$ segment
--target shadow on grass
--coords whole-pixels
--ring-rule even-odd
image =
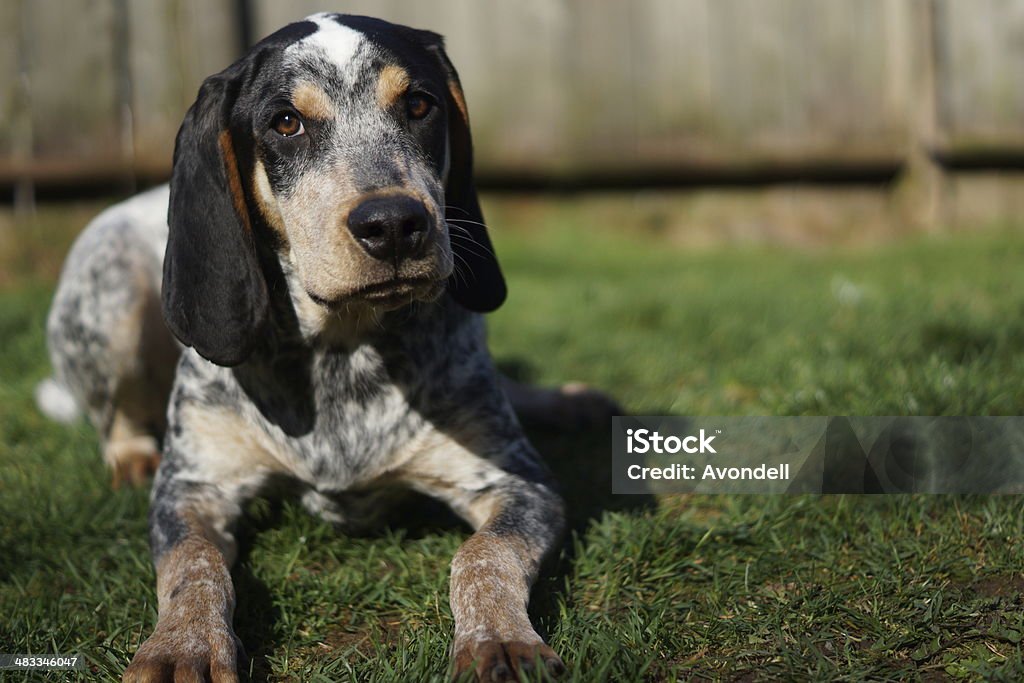
[[[234,619],[236,633],[246,649],[244,657],[239,658],[240,665],[248,667],[244,680],[264,681],[269,679],[271,670],[267,657],[272,654],[276,645],[274,634],[275,627],[281,616],[280,611],[274,604],[271,593],[266,584],[254,575],[247,560],[248,547],[244,555],[236,565],[232,572],[236,593],[238,597]]]
[[[993,329],[991,325],[981,325],[965,320],[937,320],[921,326],[919,338],[922,349],[926,352],[937,352],[955,363],[965,364],[974,359],[985,355],[1004,354],[1019,354],[1024,348],[1024,324],[1020,321],[1010,321],[1001,329]]]
[[[523,426],[529,439],[552,470],[566,504],[567,528],[560,552],[549,559],[531,595],[530,609],[531,617],[541,636],[548,640],[549,634],[546,627],[553,626],[559,615],[559,600],[574,570],[576,545],[572,542],[574,535],[582,538],[591,524],[610,512],[636,512],[653,509],[657,503],[651,495],[612,495],[612,450],[610,417],[596,423],[585,425],[576,425],[571,429],[557,429],[524,421]],[[497,367],[506,376],[522,383],[535,383],[537,378],[533,366],[521,357],[501,360]]]
[[[524,424],[530,440],[548,463],[561,487],[561,493],[566,503],[568,528],[559,554],[550,559],[532,593],[530,608],[531,616],[541,636],[548,640],[550,633],[544,632],[554,625],[560,613],[559,602],[568,580],[574,573],[576,545],[572,542],[574,535],[582,538],[591,524],[610,512],[637,512],[655,508],[655,498],[649,495],[612,495],[612,481],[611,424],[607,423],[567,432],[559,432]]]

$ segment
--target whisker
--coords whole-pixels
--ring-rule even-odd
[[[476,241],[476,239],[468,229],[464,227],[449,223],[448,225],[449,229],[461,231],[458,233],[452,233],[471,240]]]
[[[450,222],[454,221],[454,222],[480,226],[485,228],[487,227],[486,223],[481,222],[467,219],[455,218],[447,218],[446,220]]]
[[[493,255],[493,251],[478,241],[469,236],[458,234],[451,234],[448,236],[452,239],[457,239],[460,245],[466,245],[479,247],[484,253]],[[482,253],[478,251],[477,253]]]
[[[477,240],[465,227],[461,226],[453,225],[449,223],[449,228],[454,228],[462,232],[449,231],[450,238],[458,237],[470,244],[475,245],[484,250],[483,254],[479,252],[473,252],[478,255],[488,255],[495,258],[495,255],[493,249]]]
[[[450,205],[445,204],[443,209],[451,209],[459,211],[467,215],[473,215],[469,211],[461,207]]]
[[[453,246],[463,250],[467,253],[480,258],[493,258],[493,252],[482,251],[478,248],[474,248],[473,245],[460,242],[453,242]]]
[[[458,260],[453,265],[453,273],[456,277],[457,281],[461,279],[462,283],[467,286],[469,285],[468,276],[460,270],[458,261],[462,261],[463,264],[467,269],[472,270],[467,262],[457,253],[453,252],[453,256]]]

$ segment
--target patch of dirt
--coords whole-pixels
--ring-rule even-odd
[[[319,647],[336,651],[342,651],[354,648],[360,651],[369,650],[369,647],[364,647],[368,640],[375,637],[381,637],[385,642],[390,643],[396,642],[403,622],[394,616],[377,618],[377,629],[368,626],[358,627],[351,624],[339,624],[327,632]]]
[[[1010,576],[989,576],[976,581],[967,589],[979,597],[1005,599],[1019,602],[1024,596],[1024,575],[1012,575]]]

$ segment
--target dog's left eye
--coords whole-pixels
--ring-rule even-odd
[[[418,93],[412,93],[406,97],[406,105],[409,118],[417,120],[425,118],[430,112],[433,107],[433,103],[428,96]]]
[[[272,128],[279,134],[284,137],[293,137],[304,133],[304,127],[302,122],[298,115],[292,111],[283,111],[275,116],[271,124]]]

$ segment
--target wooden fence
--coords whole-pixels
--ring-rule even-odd
[[[104,178],[157,178],[167,175],[175,131],[202,78],[233,61],[247,38],[258,38],[285,23],[322,9],[371,14],[444,33],[462,75],[473,118],[481,174],[495,182],[686,180],[875,177],[898,171],[918,157],[947,164],[1017,164],[1024,151],[1024,0],[445,0],[431,2],[296,0],[2,0],[0,16],[0,185],[92,182]]]

